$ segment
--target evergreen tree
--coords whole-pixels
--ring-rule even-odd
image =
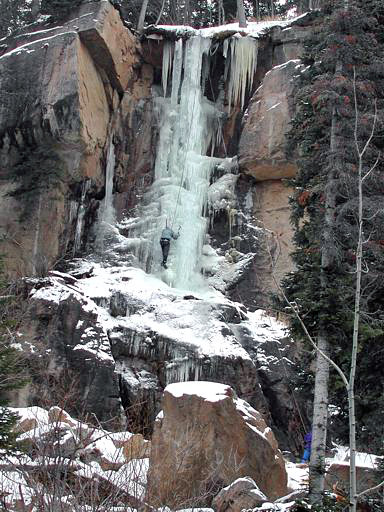
[[[13,431],[18,416],[5,407],[8,405],[7,392],[22,386],[22,381],[19,376],[20,369],[20,354],[6,343],[2,342],[0,344],[0,452],[3,450],[9,451],[15,447],[15,441],[16,437]]]
[[[332,357],[347,371],[349,364],[353,319],[354,271],[357,237],[356,209],[357,205],[357,156],[354,141],[355,116],[354,99],[354,73],[356,73],[356,90],[359,113],[357,136],[362,143],[366,141],[372,126],[376,101],[378,118],[377,129],[364,161],[365,172],[373,166],[384,148],[383,125],[384,92],[383,35],[380,26],[383,14],[382,2],[373,0],[369,3],[356,2],[346,10],[342,3],[325,4],[323,30],[308,41],[304,58],[305,70],[300,76],[296,97],[297,112],[292,124],[291,144],[298,152],[299,174],[292,181],[295,191],[291,204],[297,251],[293,254],[297,269],[285,282],[285,290],[290,300],[296,302],[310,332],[316,338],[320,338],[325,329]],[[363,293],[361,306],[363,323],[360,333],[360,351],[358,359],[357,404],[357,417],[360,428],[359,447],[373,449],[372,439],[381,437],[384,417],[382,390],[382,379],[372,378],[370,372],[382,355],[380,347],[383,340],[383,311],[384,263],[383,246],[384,218],[382,204],[384,192],[382,184],[383,162],[380,157],[375,168],[364,182],[364,260]],[[347,415],[345,392],[337,376],[331,376],[331,401],[341,408],[338,424],[334,425],[336,436],[345,442],[345,419]],[[301,334],[300,326],[293,323],[292,328],[296,334]],[[328,264],[324,266],[324,247],[327,247]],[[369,404],[376,396],[380,399],[379,404]],[[372,432],[373,422],[372,414],[376,417],[376,425]],[[330,144],[333,136],[337,144]],[[328,202],[331,195],[333,203]]]
[[[3,278],[3,266],[1,256],[0,259],[0,451],[9,451],[15,448],[15,436],[13,429],[17,420],[18,416],[5,407],[9,404],[8,393],[13,390],[18,389],[24,386],[26,382],[24,368],[24,362],[19,352],[11,346],[12,330],[15,328],[17,315],[15,315],[17,307],[11,294],[9,296],[9,290]]]

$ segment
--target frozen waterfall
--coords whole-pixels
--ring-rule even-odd
[[[207,209],[207,195],[213,168],[223,160],[207,156],[209,149],[213,152],[216,141],[220,139],[221,129],[220,122],[223,106],[212,103],[204,95],[206,81],[209,75],[209,55],[212,42],[210,38],[197,35],[185,41],[181,38],[175,42],[166,41],[163,49],[162,94],[155,99],[158,117],[159,137],[156,156],[154,182],[145,195],[134,219],[128,219],[123,223],[128,235],[126,248],[136,255],[138,264],[148,272],[157,274],[172,287],[194,290],[199,289],[204,282],[201,272],[201,259],[208,226]],[[257,61],[257,41],[250,38],[234,38],[224,44],[224,56],[227,60],[228,94],[229,103],[244,103],[245,93],[252,83]],[[162,255],[159,241],[162,229],[167,225],[177,232],[180,226],[180,238],[172,240],[167,271],[161,268]]]
[[[186,41],[185,46],[182,39],[177,40],[173,48],[167,47],[163,65],[163,86],[164,94],[167,89],[168,76],[172,73],[172,85],[169,97],[157,97],[157,105],[159,128],[159,137],[155,167],[155,181],[146,195],[138,216],[131,224],[130,229],[131,240],[137,242],[135,253],[141,263],[148,272],[162,271],[163,279],[173,286],[178,288],[195,289],[201,285],[201,279],[199,261],[207,229],[207,220],[205,216],[208,189],[212,170],[218,159],[211,158],[206,156],[209,146],[216,138],[219,114],[214,104],[208,101],[203,94],[204,85],[201,81],[203,56],[208,53],[212,40],[197,36]],[[171,242],[168,270],[161,270],[160,263],[162,259],[159,241],[161,232],[167,223],[175,232],[181,227],[179,240]],[[173,61],[171,66],[170,59],[173,53]]]

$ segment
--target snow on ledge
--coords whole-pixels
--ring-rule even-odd
[[[231,387],[227,385],[214,382],[204,381],[188,381],[186,382],[174,383],[167,386],[164,391],[169,393],[175,397],[179,398],[184,395],[195,395],[200,397],[209,402],[217,402],[225,399],[229,396],[232,396],[233,392]]]
[[[247,27],[240,27],[238,22],[216,26],[197,29],[187,25],[149,25],[145,30],[145,34],[147,38],[156,37],[156,35],[168,34],[172,34],[177,37],[192,37],[198,35],[209,38],[217,37],[221,35],[226,37],[237,34],[238,37],[249,36],[256,38],[262,37],[266,31],[275,27],[280,27],[285,30],[298,20],[307,16],[307,12],[297,16],[282,20],[263,21],[253,22],[247,22]]]

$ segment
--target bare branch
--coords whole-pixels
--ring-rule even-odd
[[[375,486],[367,489],[355,495],[355,496],[357,499],[367,494],[378,490],[384,487],[384,481],[382,481],[382,482]]]

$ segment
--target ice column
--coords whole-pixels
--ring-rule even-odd
[[[217,160],[206,156],[209,146],[216,136],[219,114],[215,106],[204,97],[203,90],[205,84],[201,84],[201,76],[203,55],[208,53],[212,40],[199,36],[188,39],[184,46],[181,38],[175,44],[172,71],[172,87],[169,98],[157,97],[159,128],[159,137],[155,167],[155,181],[145,197],[136,219],[132,221],[130,232],[132,248],[136,244],[135,252],[143,267],[149,272],[162,272],[163,279],[173,286],[188,289],[198,289],[202,282],[199,260],[207,228],[205,213],[211,171]],[[179,240],[172,242],[169,259],[169,270],[163,271],[160,266],[161,259],[160,234],[166,223],[176,232],[181,227]],[[163,86],[164,90],[170,67],[169,60],[170,50],[167,48],[163,74]]]
[[[85,205],[85,201],[88,190],[90,189],[91,181],[90,179],[86,179],[83,183],[82,187],[82,191],[81,198],[77,213],[77,219],[76,224],[75,237],[73,249],[73,255],[76,255],[80,249],[81,245],[81,240],[83,228],[83,223],[86,210]]]
[[[108,149],[106,167],[105,190],[105,196],[101,204],[100,209],[98,227],[97,240],[96,244],[102,251],[104,248],[104,239],[110,231],[115,229],[115,212],[113,204],[113,186],[115,162],[115,148],[111,138]]]

